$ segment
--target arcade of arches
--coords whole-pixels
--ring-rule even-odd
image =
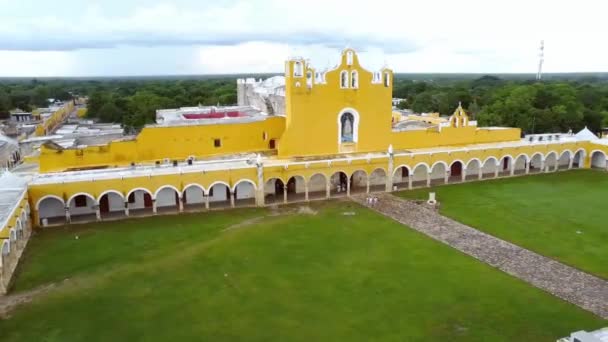
[[[574,153],[568,150],[562,152],[536,153],[531,156],[525,154],[487,157],[483,160],[476,158],[466,160],[438,161],[430,165],[423,162],[412,165],[407,164],[396,165],[392,171],[392,176],[388,178],[390,167],[361,168],[350,171],[337,170],[332,173],[324,172],[316,172],[309,176],[296,174],[286,179],[279,177],[269,177],[260,187],[253,179],[242,179],[234,184],[218,181],[206,187],[200,184],[192,183],[179,188],[169,185],[161,186],[154,191],[146,188],[135,188],[128,191],[108,190],[97,196],[84,192],[75,194],[66,199],[52,195],[46,196],[37,201],[36,208],[38,223],[43,226],[71,222],[114,219],[140,215],[234,207],[242,207],[289,203],[348,196],[354,194],[401,190],[470,181],[579,168],[584,165],[585,151],[580,149]],[[607,155],[601,151],[594,151],[590,157],[592,168],[608,169]]]

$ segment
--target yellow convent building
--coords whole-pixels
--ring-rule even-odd
[[[399,190],[449,183],[589,167],[606,168],[607,140],[599,139],[586,129],[576,134],[541,134],[522,137],[519,128],[479,127],[459,105],[452,116],[407,117],[393,116],[392,99],[393,71],[387,68],[372,72],[363,68],[355,51],[347,48],[341,53],[339,65],[330,70],[316,70],[303,58],[291,58],[285,64],[285,74],[266,80],[242,79],[237,81],[238,105],[229,107],[194,107],[160,110],[156,113],[157,123],[144,127],[136,138],[114,141],[106,145],[65,149],[51,143],[41,146],[38,173],[29,180],[26,197],[31,209],[31,223],[38,226],[111,219],[137,215],[231,207],[254,206],[346,196],[356,193]],[[5,239],[9,239],[10,228],[3,230]]]

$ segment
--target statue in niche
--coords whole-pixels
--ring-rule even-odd
[[[346,113],[341,116],[341,129],[342,127],[341,136],[341,142],[353,142],[353,130],[354,118],[352,114],[350,113]]]

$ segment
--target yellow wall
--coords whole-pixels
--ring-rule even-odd
[[[65,119],[74,109],[74,105],[72,101],[68,101],[63,107],[56,111],[50,116],[42,123],[36,126],[35,132],[36,136],[43,136],[52,133]]]
[[[315,70],[303,60],[294,59],[286,62],[286,104],[287,126],[283,135],[279,142],[278,151],[280,157],[332,155],[344,152],[366,152],[386,151],[391,144],[395,150],[441,146],[455,146],[467,144],[520,140],[521,131],[515,128],[500,130],[485,130],[474,127],[445,128],[440,131],[434,130],[393,131],[391,122],[393,117],[391,98],[392,99],[393,72],[388,69],[381,69],[382,83],[372,83],[373,73],[362,68],[355,52],[349,48],[342,52],[340,64],[334,69],[326,73],[326,84],[319,84],[313,81],[312,87],[307,85],[307,70],[315,77]],[[356,143],[340,144],[338,117],[346,108],[359,114],[358,139]],[[357,88],[341,88],[340,74],[344,69],[350,74],[354,70],[358,72],[359,83]],[[301,77],[294,77],[295,63],[303,63],[304,71]],[[348,52],[353,52],[353,64],[348,66],[347,57]],[[388,86],[383,83],[386,72],[390,78]],[[446,119],[428,118],[439,123]]]
[[[266,120],[248,123],[172,126],[168,127],[158,126],[145,127],[135,140],[111,142],[107,145],[91,146],[81,149],[55,150],[42,146],[40,156],[40,172],[47,172],[90,167],[111,167],[128,165],[132,162],[141,163],[151,163],[166,158],[178,160],[184,160],[190,156],[198,158],[208,156],[246,152],[262,152],[269,151],[269,139],[276,139],[281,136],[284,125],[284,117],[268,117]],[[215,138],[221,139],[221,148],[214,147]],[[264,140],[264,132],[268,134]]]
[[[83,118],[86,117],[87,109],[88,108],[79,108],[77,111],[77,115],[79,118]]]
[[[0,229],[0,239],[6,239],[10,237],[10,228],[16,228],[17,220],[20,219],[23,211],[27,211],[28,201],[28,197],[27,192],[21,200],[19,205],[11,212],[11,215],[6,225]],[[25,229],[25,226],[22,227]],[[29,218],[29,214],[27,217]],[[24,224],[24,222],[21,223]]]
[[[225,182],[231,187],[237,184],[240,180],[247,179],[257,184],[257,170],[255,167],[238,169],[202,172],[187,172],[164,175],[144,177],[130,177],[102,180],[72,182],[59,184],[29,185],[29,192],[30,203],[34,209],[39,200],[46,196],[51,195],[62,198],[66,203],[74,194],[86,193],[98,199],[105,190],[114,190],[122,193],[124,197],[132,190],[138,188],[142,188],[146,189],[153,194],[162,187],[169,185],[183,191],[186,186],[190,184],[197,184],[208,190],[214,182],[219,181]],[[34,222],[39,222],[38,211],[34,210]]]
[[[520,140],[520,129],[487,130],[468,127],[419,130],[397,132],[392,130],[392,94],[393,74],[390,69],[381,69],[378,82],[372,82],[374,74],[361,67],[357,54],[351,48],[342,52],[340,63],[336,68],[325,73],[325,82],[315,82],[316,71],[303,60],[291,60],[286,63],[286,117],[270,117],[265,121],[249,123],[167,127],[153,126],[144,128],[134,141],[115,141],[107,145],[57,151],[43,147],[40,156],[40,172],[47,172],[86,168],[123,166],[132,163],[150,163],[167,158],[173,160],[183,160],[190,156],[201,158],[220,155],[269,151],[269,140],[275,138],[279,157],[318,156],[334,155],[340,153],[359,153],[386,151],[391,144],[395,150],[442,146],[447,146]],[[358,140],[352,143],[339,143],[339,114],[345,110],[358,113]],[[43,134],[57,123],[62,114],[58,112],[57,117],[47,120],[44,127],[37,128],[37,133]],[[348,70],[350,88],[342,89],[340,83],[340,73]],[[353,71],[358,72],[358,86],[353,89],[350,80]],[[295,63],[302,63],[302,76],[294,77]],[[219,148],[214,148],[214,138],[220,138],[223,145]],[[312,86],[307,85],[307,72],[312,73]],[[351,52],[353,57],[351,65],[347,61],[347,56]],[[71,102],[66,110],[71,111]],[[268,138],[263,139],[265,131]],[[386,76],[390,81],[385,84]]]
[[[358,140],[352,150],[358,152],[385,150],[389,143],[388,134],[391,130],[392,108],[392,92],[393,74],[390,69],[382,69],[382,76],[386,72],[389,76],[389,86],[385,87],[383,83],[372,83],[372,73],[362,68],[355,52],[347,48],[342,54],[340,64],[334,69],[325,74],[326,84],[313,83],[312,87],[307,86],[307,72],[311,71],[314,79],[315,70],[301,60],[291,60],[286,63],[286,106],[287,126],[278,146],[279,156],[307,156],[336,154],[340,152],[338,116],[344,109],[351,108],[359,114]],[[343,70],[348,71],[349,76],[353,70],[358,72],[358,87],[342,89],[340,85],[340,75]],[[294,77],[295,63],[304,63],[304,72],[302,77]],[[347,65],[347,55],[351,51],[353,55],[353,65]]]
[[[263,174],[264,183],[273,178],[281,179],[286,184],[291,177],[297,176],[302,177],[307,183],[314,174],[323,174],[327,180],[335,173],[339,171],[345,172],[349,176],[360,169],[369,175],[375,170],[381,169],[391,178],[400,166],[405,166],[412,172],[415,167],[420,164],[425,164],[430,167],[439,162],[449,165],[456,161],[461,161],[465,165],[473,159],[477,159],[482,163],[493,156],[499,162],[505,155],[515,159],[524,154],[531,159],[536,152],[545,156],[554,151],[557,159],[566,151],[570,151],[572,157],[577,151],[584,150],[586,155],[584,167],[589,167],[589,158],[593,150],[602,150],[608,154],[608,146],[598,145],[593,145],[588,142],[570,142],[564,143],[541,145],[534,145],[506,148],[467,149],[462,151],[442,152],[437,152],[421,154],[396,154],[393,163],[393,171],[390,173],[388,156],[370,159],[342,160],[335,160],[330,163],[323,161],[292,164],[287,168],[281,165],[264,165]],[[138,177],[128,177],[104,180],[100,179],[84,181],[37,185],[29,185],[30,206],[34,209],[39,200],[45,196],[50,195],[58,196],[66,201],[75,194],[86,193],[97,199],[107,190],[116,190],[125,196],[132,190],[138,188],[145,188],[153,194],[162,187],[169,185],[176,188],[181,192],[190,184],[197,184],[209,191],[214,182],[222,182],[228,184],[231,188],[243,180],[249,180],[258,186],[257,170],[255,166],[245,168],[200,172],[188,172],[186,168],[182,168],[182,172],[169,175],[162,175]],[[39,222],[38,212],[34,210],[34,222]]]

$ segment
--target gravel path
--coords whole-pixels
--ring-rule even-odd
[[[475,229],[443,216],[429,207],[386,194],[375,194],[379,201],[372,209],[441,242],[505,272],[597,315],[608,320],[608,281],[602,279],[533,252]],[[366,206],[365,195],[352,196],[354,201]]]

